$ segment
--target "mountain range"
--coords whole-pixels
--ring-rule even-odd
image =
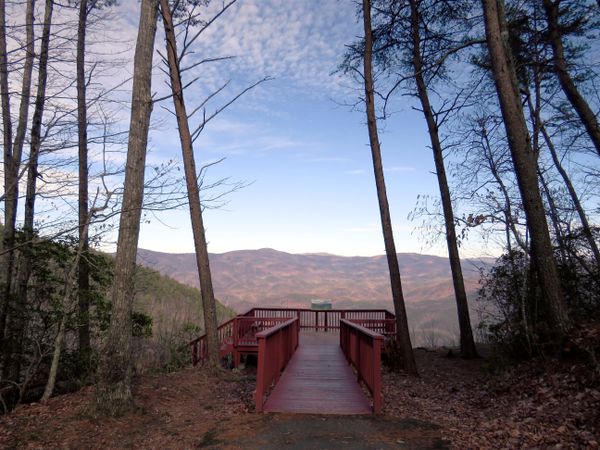
[[[241,312],[255,306],[294,307],[310,307],[310,299],[327,299],[332,301],[334,308],[386,308],[393,311],[386,256],[364,257],[348,257],[325,254],[292,254],[269,249],[235,251],[219,254],[209,254],[215,295],[223,304]],[[409,253],[402,253],[398,255],[410,327],[417,345],[423,345],[435,339],[438,343],[453,343],[457,340],[458,330],[451,274],[447,258]],[[176,280],[194,287],[199,287],[195,257],[194,253],[182,254],[172,254],[140,249],[138,253],[138,262]],[[488,259],[463,259],[462,264],[465,283],[471,306],[473,324],[477,323],[477,316],[474,308],[481,268],[489,267],[494,260]]]

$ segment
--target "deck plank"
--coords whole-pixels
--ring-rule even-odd
[[[268,412],[282,412],[336,414],[368,414],[372,412],[370,402],[365,395],[356,380],[356,376],[347,362],[339,345],[339,335],[335,333],[317,333],[310,331],[301,331],[300,336],[300,344],[278,382],[265,403],[264,410]]]

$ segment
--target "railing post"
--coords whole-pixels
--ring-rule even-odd
[[[328,320],[329,312],[327,311],[324,312],[325,317],[324,320],[325,332],[328,332]]]
[[[382,409],[381,374],[381,354],[382,338],[378,337],[373,340],[373,363],[372,367],[373,373],[373,386],[372,390],[373,400],[373,409],[375,414],[380,413]]]
[[[263,401],[265,386],[265,379],[267,372],[267,367],[266,342],[264,336],[257,336],[258,346],[257,376],[256,386],[255,399],[256,408],[257,412],[261,412],[263,409]]]
[[[234,318],[233,327],[233,331],[232,342],[234,349],[236,349],[238,345],[239,339],[239,320],[236,316],[236,318]]]

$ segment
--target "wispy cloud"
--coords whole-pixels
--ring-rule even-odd
[[[389,167],[384,167],[385,172],[412,172],[416,170],[414,167],[408,166],[393,166]]]
[[[362,175],[366,173],[367,172],[363,169],[357,169],[353,170],[347,171],[345,173],[349,175]]]

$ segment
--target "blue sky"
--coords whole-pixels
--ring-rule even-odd
[[[333,72],[343,56],[344,46],[362,34],[361,23],[357,21],[353,2],[349,0],[299,0],[289,1],[241,0],[215,26],[196,49],[198,57],[236,55],[235,60],[210,66],[201,71],[202,80],[187,93],[188,110],[223,82],[231,78],[233,86],[208,108],[209,112],[245,86],[265,76],[275,79],[262,84],[212,121],[195,144],[196,161],[204,163],[226,158],[224,162],[210,169],[208,179],[227,177],[251,184],[230,196],[225,207],[205,212],[209,251],[216,252],[267,247],[294,253],[324,252],[343,255],[375,255],[384,253],[367,131],[363,112],[341,105],[355,102],[361,87]],[[407,215],[415,206],[419,194],[438,194],[423,118],[407,103],[397,105],[395,115],[382,126],[381,140],[388,192],[398,252],[446,254],[442,241],[436,246],[427,246],[418,230],[419,223],[407,221]],[[161,213],[142,226],[139,247],[166,252],[191,252],[193,247],[188,211],[183,209]],[[159,108],[155,108],[150,162],[180,157],[175,120]],[[161,93],[164,76],[157,71],[154,86]],[[156,44],[159,50],[163,44],[161,35]],[[127,5],[132,15],[137,6]]]

